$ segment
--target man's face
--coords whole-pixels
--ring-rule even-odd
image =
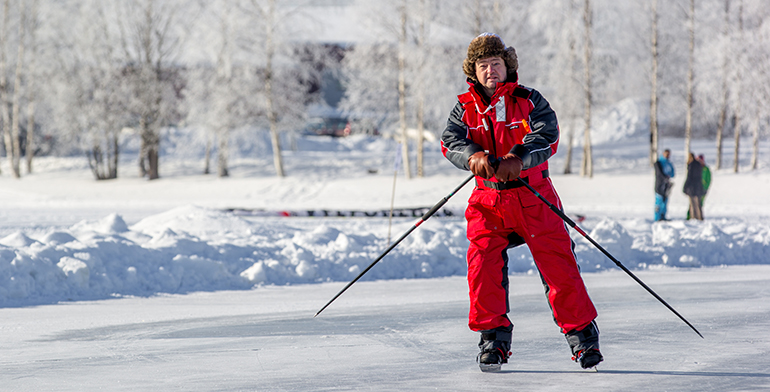
[[[500,57],[491,57],[477,60],[475,64],[476,72],[476,77],[479,82],[490,94],[494,92],[498,83],[504,82],[507,76],[507,69],[504,60]]]
[[[663,156],[667,159],[670,159],[670,151],[666,150],[663,152]]]

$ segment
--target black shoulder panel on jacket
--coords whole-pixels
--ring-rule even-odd
[[[444,156],[458,168],[469,171],[468,162],[469,157],[476,152],[483,151],[483,148],[468,138],[468,131],[467,126],[462,120],[465,110],[462,102],[457,102],[449,116],[445,130],[442,132],[441,141],[444,151]]]
[[[516,87],[514,90],[512,95],[519,98],[528,99],[531,95],[531,91],[527,89],[520,87]]]

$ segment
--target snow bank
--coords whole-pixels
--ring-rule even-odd
[[[630,140],[649,139],[649,103],[642,99],[627,98],[613,105],[598,109],[592,126],[591,141],[593,145],[597,145]],[[582,127],[575,131],[574,143],[579,146],[583,146]],[[569,124],[582,124],[582,119],[576,122],[560,121],[563,127]]]
[[[277,285],[351,280],[387,247],[387,220],[374,218],[264,218],[250,220],[220,211],[193,206],[186,206],[149,217],[129,227],[119,215],[113,214],[97,221],[82,221],[65,230],[54,230],[34,238],[19,231],[0,239],[0,305],[15,306],[71,300],[97,299],[119,296],[148,296],[160,293],[184,293],[194,291],[244,289],[262,285]],[[629,268],[694,267],[736,264],[770,264],[770,225],[736,220],[697,222],[680,221],[651,223],[643,220],[616,221],[604,219],[593,222],[588,219],[583,227],[591,230],[589,234]],[[367,280],[440,277],[465,274],[465,222],[460,217],[433,219],[415,231],[363,278]],[[572,233],[583,272],[615,268],[614,264],[579,235]],[[537,273],[526,246],[510,250],[510,272],[515,273]],[[393,229],[394,239],[415,222],[401,219]]]

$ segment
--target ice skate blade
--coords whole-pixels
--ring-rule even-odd
[[[498,372],[501,370],[501,364],[481,364],[480,362],[479,366],[481,371],[486,373],[487,372],[491,373]]]
[[[581,369],[586,372],[599,372],[598,366],[596,365],[594,365],[594,366],[586,368]]]

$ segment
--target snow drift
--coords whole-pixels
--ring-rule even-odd
[[[189,205],[146,218],[129,227],[119,215],[113,214],[97,221],[82,221],[65,230],[52,231],[35,239],[19,231],[0,240],[0,305],[15,306],[71,300],[98,299],[116,296],[148,296],[160,293],[245,289],[257,286],[351,280],[387,247],[386,218],[262,218],[250,220],[217,210]],[[587,220],[584,227],[591,228],[590,235],[629,268],[694,267],[736,264],[770,264],[770,225],[726,220],[705,223],[681,221],[651,223],[640,220],[615,221],[607,218],[594,222]],[[363,278],[367,280],[441,277],[465,274],[465,221],[457,217],[433,218],[415,231]],[[585,272],[615,268],[614,264],[579,235],[573,233],[581,269]],[[536,273],[536,266],[525,246],[510,251],[510,273]],[[407,229],[414,220],[400,219],[393,228],[396,234]]]

